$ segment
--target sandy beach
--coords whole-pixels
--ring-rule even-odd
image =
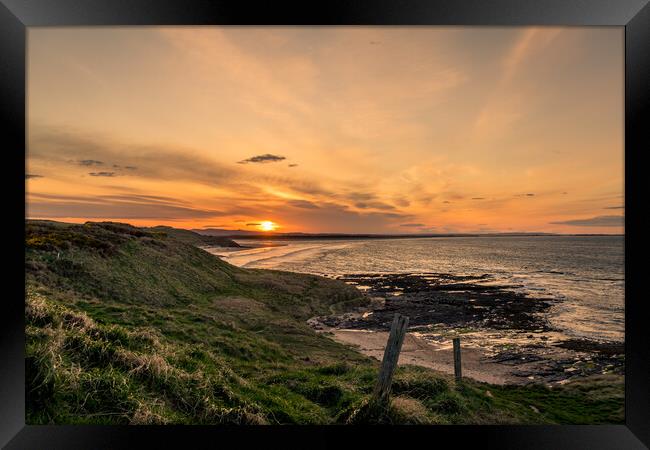
[[[452,347],[445,345],[433,344],[408,332],[404,340],[398,363],[400,365],[416,365],[426,367],[444,373],[454,375]],[[462,351],[463,375],[478,381],[494,384],[509,384],[521,382],[517,377],[512,375],[511,367],[485,360],[484,355],[480,350],[473,348],[464,348]],[[365,355],[381,360],[388,337],[388,332],[349,330],[331,330],[332,336],[337,341],[354,346]]]

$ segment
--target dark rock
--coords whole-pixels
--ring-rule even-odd
[[[389,328],[394,314],[399,313],[410,317],[410,328],[435,323],[445,324],[451,327],[480,327],[496,329],[511,329],[529,331],[551,329],[545,319],[538,314],[551,306],[552,299],[542,298],[530,298],[523,294],[512,291],[512,287],[481,284],[490,276],[473,277],[434,273],[422,273],[420,274],[357,274],[340,277],[343,281],[369,287],[365,294],[374,297],[382,297],[385,301],[383,306],[373,310],[373,314],[365,318],[332,317],[323,322],[327,325],[343,328],[385,330]],[[399,296],[391,295],[395,292],[401,292]]]

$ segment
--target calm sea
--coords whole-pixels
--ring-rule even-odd
[[[624,333],[624,238],[620,236],[571,236],[421,238],[415,239],[304,241],[281,241],[237,240],[242,245],[265,245],[261,247],[228,253],[212,250],[226,261],[242,267],[275,269],[324,275],[332,277],[354,273],[404,273],[435,272],[459,275],[492,275],[495,281],[534,296],[552,297],[561,300],[552,307],[548,317],[551,323],[571,336],[603,340],[622,341]]]

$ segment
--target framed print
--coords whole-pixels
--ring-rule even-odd
[[[2,332],[2,444],[9,448],[98,448],[239,445],[305,446],[398,445],[414,438],[433,446],[443,439],[455,445],[492,445],[497,448],[646,448],[650,443],[649,351],[641,266],[643,229],[641,156],[647,146],[650,8],[646,1],[600,2],[333,2],[307,7],[217,2],[2,1],[2,83],[11,203],[15,206],[5,220],[9,277]]]

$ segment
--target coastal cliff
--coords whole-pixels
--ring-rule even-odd
[[[162,227],[140,228],[109,222],[78,225],[32,220],[26,222],[25,253],[26,287],[26,349],[27,423],[178,424],[269,424],[284,423],[311,424],[351,423],[360,420],[357,412],[367,400],[376,378],[378,361],[313,330],[306,322],[311,317],[348,312],[367,305],[369,300],[356,289],[339,281],[316,276],[277,271],[236,268],[197,247],[206,243]],[[447,376],[424,368],[404,365],[398,369],[393,386],[393,401],[385,419],[389,423],[610,423],[623,421],[623,387],[621,378],[594,377],[550,389],[542,385],[522,386],[496,386],[469,380],[458,386]]]

